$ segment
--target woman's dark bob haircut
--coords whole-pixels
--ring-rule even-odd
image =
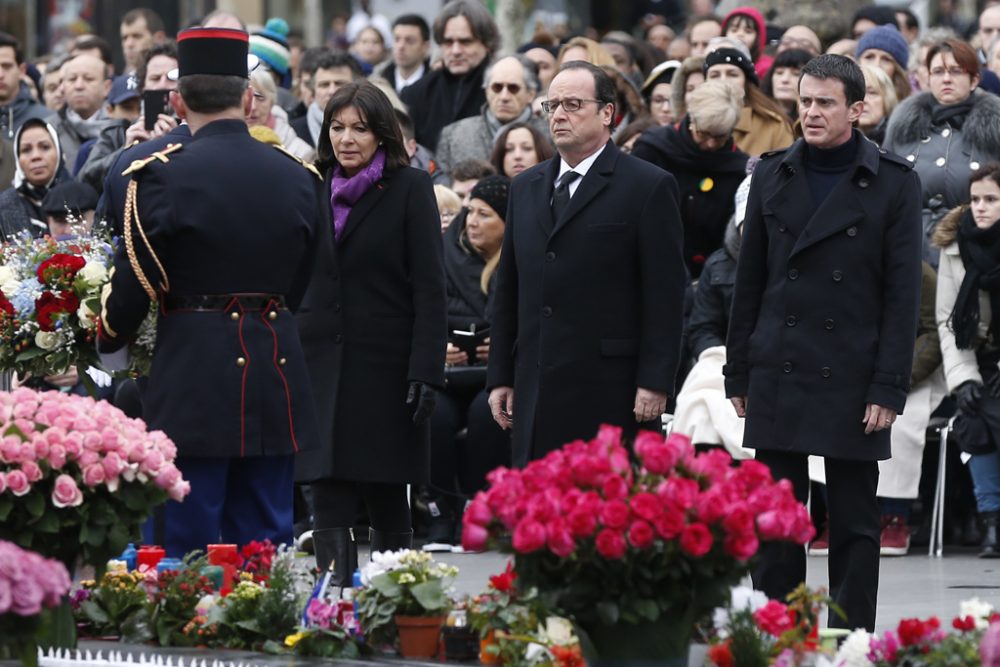
[[[359,114],[385,151],[386,157],[385,170],[389,171],[408,166],[410,162],[393,107],[384,93],[368,81],[364,80],[343,86],[330,98],[324,113],[323,122],[318,144],[316,166],[322,173],[338,165],[329,134],[332,118],[343,109],[352,106],[358,110]]]

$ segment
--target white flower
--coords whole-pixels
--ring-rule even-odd
[[[746,609],[753,612],[765,606],[768,602],[768,598],[763,592],[744,586],[731,588],[731,610],[738,611]]]
[[[561,646],[567,646],[575,643],[576,639],[574,635],[572,624],[566,618],[550,616],[546,618],[543,634],[553,644]]]
[[[44,350],[52,350],[59,344],[59,335],[53,332],[40,331],[36,333],[34,341],[36,346]]]
[[[79,271],[77,275],[88,284],[96,286],[105,282],[107,278],[107,269],[102,263],[95,261],[88,261],[83,268]]]
[[[959,617],[964,618],[971,615],[975,620],[977,629],[981,630],[986,629],[989,625],[989,618],[993,612],[993,606],[987,602],[981,600],[977,597],[961,602]]]
[[[873,667],[873,663],[868,660],[872,635],[862,629],[857,629],[848,635],[841,645],[834,662],[837,667]]]
[[[407,552],[404,550],[394,552],[390,551],[378,552],[373,552],[371,556],[371,561],[361,569],[361,579],[364,586],[370,585],[372,579],[386,572],[399,569],[402,556]]]
[[[405,572],[399,576],[398,584],[411,584],[416,582],[416,578],[412,573]]]
[[[81,302],[77,312],[77,316],[82,327],[89,329],[96,328],[96,318],[97,314],[89,307],[86,300],[81,301]]]
[[[0,265],[0,284],[5,284],[12,281],[16,281],[16,273],[10,266],[6,265]]]
[[[729,609],[725,607],[718,607],[714,610],[713,617],[713,626],[720,638],[724,639],[728,637],[729,633],[728,629],[730,621]]]

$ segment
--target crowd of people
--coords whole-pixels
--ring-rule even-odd
[[[990,417],[1000,402],[1000,374],[992,309],[1000,300],[1000,106],[1000,2],[986,1],[974,26],[921,26],[910,10],[872,6],[858,10],[842,40],[820,39],[815,25],[773,26],[751,6],[714,16],[714,3],[694,3],[680,30],[675,17],[647,17],[635,32],[568,34],[563,26],[541,26],[513,53],[502,52],[498,25],[481,0],[450,0],[432,20],[410,13],[390,20],[359,10],[325,46],[306,48],[280,17],[249,27],[229,12],[212,12],[199,26],[247,33],[249,102],[241,120],[255,140],[276,146],[320,173],[329,221],[310,231],[302,253],[319,255],[311,286],[295,300],[322,448],[296,454],[297,530],[312,541],[320,564],[357,559],[352,530],[363,506],[376,548],[405,547],[413,539],[409,484],[429,517],[428,541],[440,549],[459,544],[461,510],[496,465],[524,465],[601,416],[657,429],[663,412],[700,447],[722,447],[738,458],[761,457],[801,487],[812,480],[821,530],[811,553],[854,553],[842,517],[858,478],[878,487],[876,556],[908,552],[929,426],[933,417],[981,416],[980,449],[968,452],[974,506],[948,505],[959,539],[979,543],[982,556],[1000,556],[1000,461]],[[29,63],[15,38],[0,33],[0,236],[51,234],[70,207],[121,234],[125,184],[122,172],[137,155],[192,141],[193,124],[182,108],[211,128],[214,110],[177,103],[185,58],[154,11],[137,8],[120,22],[125,70],[115,73],[109,41],[84,35]],[[803,449],[769,420],[790,407],[779,379],[799,373],[795,344],[810,361],[834,334],[851,341],[833,361],[814,362],[832,406],[855,392],[859,403],[842,412],[858,433],[842,431],[841,412],[826,410],[827,431]],[[841,262],[839,246],[807,269],[796,260],[831,235],[870,240]],[[793,283],[807,301],[831,299],[830,312],[813,322],[786,288]],[[774,447],[814,455],[807,470],[773,453]],[[865,329],[893,312],[904,332]],[[871,462],[860,478],[841,459]],[[865,601],[846,600],[869,626]],[[909,235],[910,211],[921,220],[919,235]],[[896,223],[872,215],[891,204]],[[921,261],[901,254],[913,241]]]

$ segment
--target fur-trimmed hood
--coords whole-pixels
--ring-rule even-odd
[[[953,209],[944,216],[935,228],[931,240],[932,245],[939,248],[944,249],[956,241],[960,222],[963,216],[969,209],[968,205],[963,205]]]
[[[1000,98],[989,93],[977,90],[973,94],[974,103],[962,126],[961,135],[966,147],[976,153],[984,155],[995,155],[1000,149]],[[936,102],[931,92],[926,92],[911,96],[902,102],[892,114],[886,134],[885,144],[897,152],[900,147],[912,145],[931,135],[931,127],[932,110]]]

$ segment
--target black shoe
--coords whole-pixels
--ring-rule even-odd
[[[980,514],[984,527],[982,540],[980,546],[980,551],[978,555],[981,558],[1000,558],[1000,546],[998,546],[998,512],[984,512]]]
[[[975,513],[971,513],[966,519],[963,524],[962,533],[962,544],[965,546],[976,546],[981,544],[984,540],[984,531],[980,529],[980,518]]]
[[[332,566],[334,571],[330,584],[347,588],[352,585],[354,572],[358,566],[357,546],[350,528],[333,528],[313,531],[312,539],[316,556],[317,568],[324,572]]]
[[[413,533],[412,529],[405,532],[389,532],[370,529],[371,548],[371,552],[395,551],[403,549],[410,549],[412,546]]]
[[[431,519],[425,545],[424,544],[423,551],[450,551],[452,545],[456,544],[453,538],[454,534],[455,522],[453,518],[442,516]]]

